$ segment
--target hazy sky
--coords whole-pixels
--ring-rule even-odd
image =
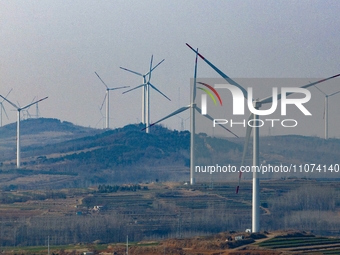
[[[57,118],[85,126],[102,128],[101,115],[99,109],[105,94],[105,87],[94,74],[95,70],[110,87],[139,85],[143,79],[118,68],[122,66],[143,73],[149,70],[150,55],[154,54],[154,63],[166,59],[153,73],[151,83],[172,99],[171,103],[154,91],[151,92],[151,120],[155,121],[181,106],[189,103],[190,79],[193,75],[195,54],[184,44],[189,43],[232,78],[241,77],[270,77],[274,78],[295,77],[326,77],[340,73],[340,14],[340,1],[315,1],[209,1],[189,0],[158,1],[154,0],[128,1],[75,0],[71,1],[55,0],[28,1],[0,0],[0,27],[1,31],[0,46],[0,94],[5,95],[12,88],[14,88],[8,99],[26,106],[35,97],[50,97],[38,106],[42,117]],[[121,127],[141,120],[141,89],[122,95],[123,90],[111,91],[111,127]],[[323,136],[323,97],[316,89],[312,89],[315,125],[307,124],[305,132],[301,128],[293,132],[299,134]],[[329,99],[330,121],[329,136],[340,137],[339,120],[340,94]],[[220,77],[203,62],[199,61],[199,77]],[[328,94],[340,90],[340,78],[324,85],[322,87]],[[4,119],[4,124],[16,121],[16,114],[7,103],[6,108],[10,120]],[[171,128],[180,129],[180,119],[176,117],[164,123]],[[268,88],[258,92],[258,97],[268,96]],[[190,113],[182,113],[182,117],[187,118]],[[34,115],[34,109],[29,110]]]

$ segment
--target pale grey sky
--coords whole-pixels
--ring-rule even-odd
[[[42,116],[69,121],[80,125],[94,127],[101,118],[98,108],[101,104],[105,94],[105,88],[94,74],[95,70],[109,86],[137,86],[142,82],[141,78],[118,68],[122,66],[143,73],[148,71],[151,54],[154,54],[154,64],[165,58],[165,62],[154,71],[151,82],[164,93],[172,99],[171,103],[155,92],[151,91],[151,120],[155,121],[181,106],[189,103],[189,85],[193,72],[195,55],[184,43],[189,43],[232,78],[241,77],[271,77],[275,78],[294,77],[326,77],[340,73],[340,32],[340,1],[262,1],[208,1],[194,0],[182,1],[178,0],[166,1],[146,0],[142,1],[60,0],[23,1],[3,0],[0,3],[0,27],[1,31],[0,46],[0,94],[5,95],[13,87],[9,99],[22,105],[30,103],[35,96],[40,97],[49,96],[49,99],[38,105]],[[120,127],[141,120],[141,89],[122,95],[123,90],[111,91],[111,126]],[[316,135],[323,136],[322,114],[323,110],[323,96],[312,88],[315,124],[312,128],[309,123],[293,132],[297,134]],[[340,94],[329,99],[330,123],[329,136],[340,137],[339,118]],[[199,77],[220,77],[203,62],[199,61]],[[321,86],[328,94],[340,90],[340,78]],[[16,122],[16,114],[7,103],[6,108],[10,120],[4,119],[4,123]],[[180,129],[179,118],[174,118],[164,123],[171,128]],[[268,89],[263,89],[259,97],[268,96]],[[185,113],[181,116],[185,118],[190,114]],[[179,101],[179,87],[181,93]],[[96,127],[102,127],[101,123]]]

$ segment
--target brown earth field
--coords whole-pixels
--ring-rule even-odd
[[[340,246],[339,239],[328,237],[324,237],[316,236],[310,233],[290,230],[291,231],[282,231],[255,233],[251,234],[247,233],[236,233],[224,232],[210,236],[199,236],[191,238],[181,238],[169,239],[161,241],[148,241],[129,243],[127,249],[127,245],[122,243],[114,244],[81,244],[62,246],[59,247],[55,246],[50,246],[50,254],[79,255],[89,251],[89,254],[116,255],[122,255],[126,254],[135,255],[160,255],[164,254],[179,255],[256,255],[315,254],[339,254],[340,250]],[[48,253],[48,247],[33,247],[27,248],[14,247],[1,250],[3,254],[44,254]],[[236,241],[237,238],[243,239]]]
[[[47,254],[47,235],[51,246],[50,254],[79,254],[85,251],[92,251],[96,253],[125,254],[126,250],[125,242],[128,233],[129,241],[129,254],[283,254],[340,254],[340,241],[339,237],[340,221],[340,184],[334,181],[320,181],[304,179],[291,179],[288,180],[261,181],[261,233],[255,234],[245,233],[245,229],[251,227],[251,182],[243,180],[241,194],[235,195],[236,182],[224,183],[203,183],[192,186],[182,183],[169,182],[141,183],[137,186],[130,184],[115,186],[106,185],[81,189],[41,190],[8,190],[0,193],[0,237],[2,254]]]

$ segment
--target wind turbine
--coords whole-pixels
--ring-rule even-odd
[[[130,86],[124,86],[113,88],[109,88],[106,84],[97,73],[96,71],[95,73],[100,80],[104,85],[106,88],[106,92],[102,105],[102,107],[104,102],[106,99],[106,128],[109,129],[109,94],[110,90],[115,90],[123,88],[126,88]]]
[[[190,117],[190,116],[186,118],[182,118],[181,116],[177,116],[181,121],[181,125],[180,123],[181,128],[180,131],[184,131],[185,129],[185,123]]]
[[[3,116],[3,112],[4,112],[8,120],[8,116],[6,111],[3,105],[4,99],[0,102],[1,106],[0,107],[1,117],[0,115],[1,121],[0,119],[1,125],[0,125],[2,128],[3,124],[2,120]],[[7,98],[10,93],[11,93],[12,89],[7,93],[8,94],[4,97]]]
[[[48,98],[49,97],[46,97],[31,103],[23,107],[19,107],[1,95],[0,96],[1,97],[10,104],[17,109],[17,168],[20,168],[20,115],[21,111],[31,106]]]
[[[195,110],[201,113],[201,109],[197,106],[195,102],[196,98],[196,90],[197,68],[197,62],[198,50],[197,50],[195,62],[194,77],[193,85],[191,93],[191,101],[189,105],[187,106],[182,107],[170,114],[150,125],[150,127],[160,122],[180,113],[188,109],[190,109],[190,184],[193,185],[195,184],[194,172],[195,168],[195,152],[194,148],[195,142]],[[223,128],[237,137],[237,135],[232,132],[224,126],[220,125]],[[211,120],[214,120],[210,115],[206,114],[205,117]]]
[[[335,92],[330,94],[326,94],[326,93],[316,86],[315,86],[321,93],[325,95],[324,111],[325,129],[325,139],[328,139],[328,98],[339,93],[340,93],[340,91]]]
[[[253,179],[252,202],[252,232],[259,232],[260,228],[260,199],[259,195],[260,191],[258,171],[253,171]],[[242,91],[245,98],[247,99],[248,95],[246,90],[241,86],[225,74],[204,57],[200,54],[188,44],[186,45],[192,49],[195,53],[227,81],[228,83],[237,87]],[[259,166],[259,126],[257,125],[254,130],[253,139],[253,166]],[[257,110],[264,104],[273,102],[273,98],[274,97],[270,96],[260,100],[259,99],[253,100],[253,107]],[[246,134],[246,140],[243,153],[241,166],[243,165],[249,141],[250,134],[253,129],[248,124]],[[299,87],[302,88],[306,88],[328,80],[340,76],[339,74]],[[259,117],[258,115],[252,113],[249,118],[249,120],[253,120],[255,124],[258,123]],[[277,95],[277,100],[281,100],[281,94]],[[238,194],[239,186],[238,184],[236,191]],[[294,93],[286,93],[286,97],[287,96]],[[240,171],[239,182],[242,173]]]
[[[143,74],[139,73],[123,67],[119,67],[124,70],[135,74],[142,77],[143,79],[142,84],[135,87],[134,88],[127,91],[123,92],[123,94],[139,88],[142,87],[142,123],[146,125],[146,133],[149,133],[150,117],[150,94],[149,96],[150,91],[150,87],[152,88],[162,95],[170,101],[172,101],[170,99],[153,85],[150,83],[152,71],[161,64],[164,60],[160,61],[156,66],[152,67],[153,58],[152,54],[151,58],[149,71],[143,75]],[[148,81],[145,80],[148,75]]]

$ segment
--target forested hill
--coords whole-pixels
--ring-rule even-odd
[[[79,126],[66,121],[61,121],[57,119],[49,118],[30,118],[32,119],[21,120],[20,125],[20,131],[21,135],[32,135],[41,133],[46,132],[59,132],[59,134],[63,133],[84,134],[88,134],[92,132],[96,132],[96,129]],[[0,138],[16,137],[16,133],[17,123],[15,122],[4,126],[0,128]]]
[[[49,132],[45,130],[41,133],[35,133],[31,135],[23,135],[23,139],[30,142],[22,146],[22,170],[14,172],[22,174],[42,174],[53,173],[54,177],[60,175],[67,179],[70,186],[70,179],[72,179],[71,185],[85,185],[112,182],[136,182],[140,181],[169,180],[179,181],[188,179],[190,135],[188,131],[179,132],[169,130],[161,126],[152,127],[150,134],[146,134],[142,124],[135,124],[112,130],[94,130],[91,134],[91,130],[85,129],[87,136],[53,143],[40,143],[43,137],[50,135],[64,134],[65,127],[63,123],[59,123],[61,130],[56,128]],[[242,149],[241,145],[227,140],[209,137],[204,134],[197,134],[196,147],[197,158],[202,162],[209,160],[212,154],[216,156],[223,154],[224,162],[231,158],[227,155],[239,154]],[[3,172],[15,168],[15,144],[13,144],[11,158],[3,158]],[[68,130],[73,130],[71,125]],[[36,125],[32,119],[32,125]],[[35,139],[39,141],[34,143]],[[43,120],[35,120],[40,122]]]
[[[143,124],[133,124],[113,130],[94,129],[76,126],[71,123],[52,119],[30,119],[22,122],[22,170],[15,170],[15,124],[8,125],[0,129],[4,133],[0,137],[0,159],[1,165],[0,174],[6,174],[3,185],[8,185],[8,180],[15,185],[20,178],[22,185],[49,186],[52,182],[54,187],[75,186],[85,186],[104,183],[135,183],[141,181],[189,181],[190,149],[190,133],[186,131],[173,131],[160,126],[153,126],[149,135],[142,131]],[[306,164],[339,164],[340,139],[325,140],[317,137],[291,136],[260,137],[260,159],[262,163],[275,165]],[[241,162],[244,138],[218,138],[210,137],[205,134],[196,134],[195,148],[196,156],[196,165],[200,166],[217,164],[239,166]],[[222,176],[215,176],[202,175],[196,177],[201,181],[208,181],[237,180],[238,174],[224,175]],[[327,176],[322,173],[315,175],[304,172],[284,176],[311,177],[319,178],[328,177],[337,177],[334,172]],[[251,145],[250,143],[246,160],[246,164],[251,165]],[[266,176],[266,178],[280,178],[281,176],[276,174]],[[31,176],[39,176],[39,180]],[[7,131],[8,137],[4,137]],[[250,177],[244,174],[244,178]]]

